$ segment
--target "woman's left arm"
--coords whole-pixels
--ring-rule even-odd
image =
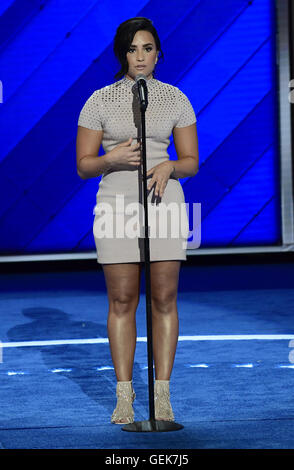
[[[154,192],[156,196],[162,197],[168,181],[171,175],[177,178],[183,178],[196,175],[198,171],[199,167],[198,142],[196,123],[192,124],[192,125],[180,128],[174,128],[173,131],[174,142],[178,158],[178,160],[167,160],[148,170],[146,174],[147,177],[151,175],[152,176],[146,189],[150,190],[154,184],[155,185]]]
[[[173,132],[173,138],[178,160],[174,161],[174,160],[171,161],[174,166],[174,170],[171,174],[177,178],[184,178],[190,176],[195,176],[199,169],[199,160],[198,139],[197,132],[196,123],[192,124],[192,125],[180,128],[174,127]]]

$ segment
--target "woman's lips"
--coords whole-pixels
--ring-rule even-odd
[[[136,69],[142,69],[146,67],[147,66],[136,66]]]

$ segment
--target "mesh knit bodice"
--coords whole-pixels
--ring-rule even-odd
[[[121,80],[95,91],[86,102],[79,116],[78,125],[95,130],[103,130],[102,146],[106,154],[118,144],[128,140],[131,136],[134,140],[141,138],[141,114],[136,82],[124,76]],[[173,127],[184,127],[196,122],[196,116],[188,97],[178,88],[153,78],[147,80],[148,96],[148,106],[145,114],[146,130],[146,142],[147,168],[161,158],[170,158],[167,152]]]

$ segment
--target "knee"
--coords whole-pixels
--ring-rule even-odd
[[[132,314],[136,311],[138,304],[139,300],[138,296],[137,296],[133,294],[124,293],[115,296],[110,299],[109,305],[110,309],[110,313],[114,314],[117,316],[125,316],[128,314]]]
[[[162,291],[162,292],[152,295],[152,302],[153,306],[155,309],[155,313],[165,314],[172,313],[176,309],[177,303],[177,294],[174,292],[166,291]]]

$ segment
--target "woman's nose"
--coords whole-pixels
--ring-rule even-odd
[[[138,61],[142,61],[143,60],[143,56],[142,52],[137,52],[137,59]]]

